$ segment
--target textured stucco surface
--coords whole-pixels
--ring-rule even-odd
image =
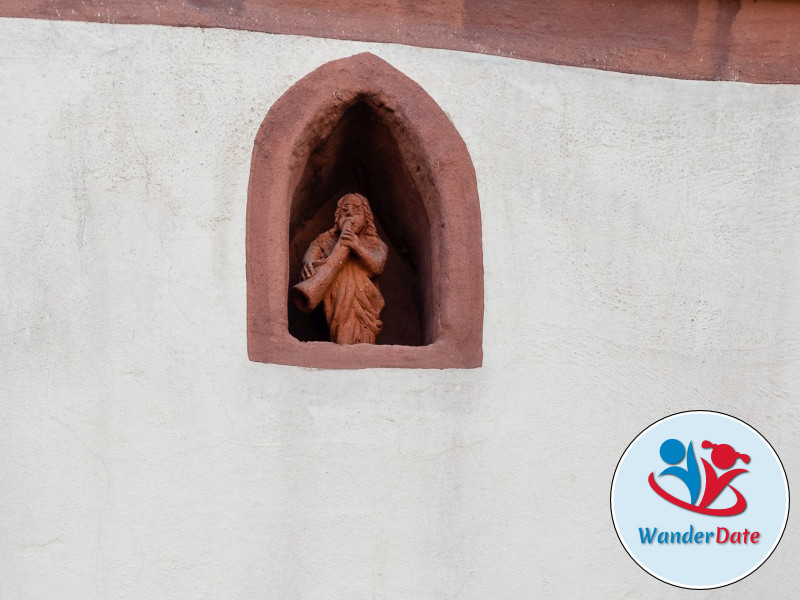
[[[734,586],[702,593],[671,588],[642,572],[626,554],[613,532],[607,496],[616,462],[629,441],[650,422],[681,409],[719,409],[747,421],[770,440],[782,458],[791,484],[800,478],[800,158],[800,87],[691,82],[606,73],[442,51],[229,31],[6,20],[0,20],[0,587],[2,599],[401,599],[790,597],[800,586],[800,532],[793,514],[776,553],[754,574]],[[292,83],[324,62],[368,49],[423,86],[449,115],[470,149],[477,173],[484,231],[485,298],[484,365],[481,369],[329,371],[251,363],[246,356],[244,235],[246,194],[253,138],[268,108]]]

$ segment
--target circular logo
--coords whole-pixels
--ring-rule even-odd
[[[690,589],[706,589],[724,586],[744,578],[765,562],[780,541],[787,521],[789,509],[789,489],[784,469],[776,453],[764,437],[744,422],[725,414],[705,411],[693,411],[672,415],[656,422],[640,433],[626,449],[616,468],[611,489],[611,512],[617,535],[628,553],[644,570],[666,583]]]

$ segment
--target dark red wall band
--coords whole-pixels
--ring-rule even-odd
[[[800,2],[791,0],[557,0],[349,0],[0,0],[0,16],[113,23],[213,27],[353,40],[387,42],[482,53],[534,61],[687,79],[728,80],[762,83],[800,83]]]

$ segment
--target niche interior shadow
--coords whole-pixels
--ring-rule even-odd
[[[386,303],[381,315],[383,328],[375,343],[417,346],[432,343],[433,333],[428,325],[432,322],[432,296],[430,230],[428,215],[419,192],[392,133],[376,112],[366,102],[357,100],[343,115],[330,134],[312,151],[292,202],[289,230],[289,285],[299,282],[304,252],[317,236],[332,226],[337,200],[346,193],[356,192],[366,197],[370,203],[380,237],[388,244],[389,252],[385,267],[377,282]],[[289,332],[300,341],[329,341],[328,328],[321,306],[309,314],[301,313],[290,299],[288,303]]]

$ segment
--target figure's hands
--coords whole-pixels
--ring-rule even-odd
[[[327,259],[316,259],[318,260],[309,261],[304,264],[301,271],[301,280],[305,280],[315,275],[319,267],[326,263]]]
[[[314,275],[316,271],[316,268],[313,261],[305,263],[303,267],[301,272],[301,276],[302,280],[308,279]]]
[[[361,243],[358,235],[349,228],[346,228],[342,230],[339,240],[340,243],[349,248],[355,251],[360,250]]]

